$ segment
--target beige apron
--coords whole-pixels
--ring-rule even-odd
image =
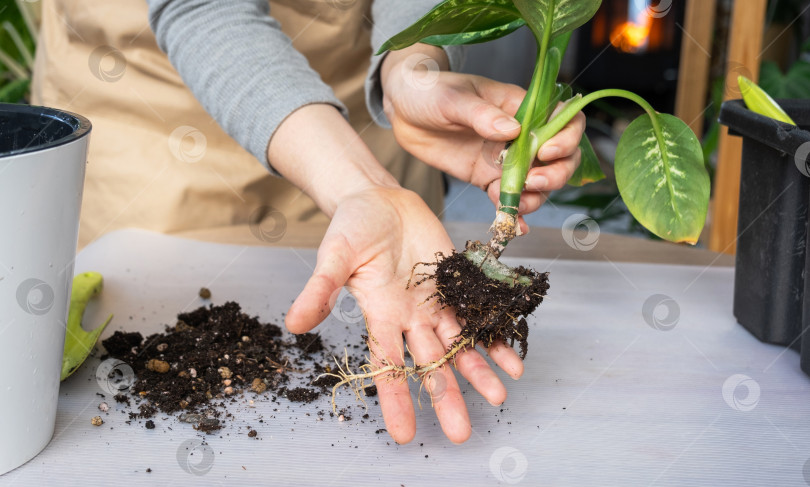
[[[158,46],[148,24],[147,7],[144,1],[122,0],[88,1],[70,0],[44,0],[41,35],[38,45],[32,103],[74,111],[89,118],[93,124],[80,230],[80,247],[111,230],[133,226],[167,233],[255,222],[268,212],[268,206],[281,211],[290,227],[298,222],[315,223],[327,221],[311,199],[283,179],[270,176],[266,169],[222,130],[195,99]],[[435,212],[441,211],[443,190],[440,173],[408,155],[397,145],[391,132],[373,124],[365,106],[363,84],[371,52],[368,18],[371,0],[340,2],[333,0],[281,0],[271,2],[271,12],[298,49],[350,110],[350,122],[379,159],[404,186],[421,194]]]

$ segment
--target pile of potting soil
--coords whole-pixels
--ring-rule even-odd
[[[289,341],[283,340],[281,327],[260,322],[244,313],[236,302],[228,302],[220,306],[202,307],[191,312],[179,314],[176,325],[166,327],[165,333],[156,333],[145,338],[138,332],[116,332],[102,343],[110,356],[126,363],[133,369],[136,379],[131,388],[114,397],[119,402],[131,405],[130,398],[134,398],[138,409],[129,413],[131,419],[152,417],[159,412],[171,414],[178,413],[181,421],[193,424],[195,429],[210,432],[220,428],[225,418],[232,416],[227,410],[227,404],[237,402],[237,397],[273,394],[295,402],[312,402],[330,391],[338,379],[321,374],[330,371],[319,364],[332,362],[331,355],[324,346],[319,335],[311,333],[296,335]],[[294,376],[306,377],[308,385],[292,387],[289,380]],[[375,393],[367,390],[368,395]]]

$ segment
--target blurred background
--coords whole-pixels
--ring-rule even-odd
[[[574,87],[574,92],[586,93],[606,87],[628,89],[646,98],[659,112],[676,113],[679,77],[683,76],[681,52],[684,35],[710,59],[708,74],[709,80],[698,136],[703,144],[705,163],[713,177],[716,164],[719,129],[716,119],[724,95],[731,85],[724,78],[728,66],[727,53],[734,0],[711,0],[713,11],[711,39],[702,42],[692,37],[685,19],[688,1],[656,0],[603,0],[601,8],[591,21],[575,32],[563,63],[560,78]],[[585,214],[597,221],[602,231],[651,238],[655,238],[634,220],[618,196],[612,169],[612,158],[623,128],[641,112],[637,105],[611,100],[591,104],[587,109],[588,131],[607,179],[581,188],[567,187],[553,194],[542,210],[526,218],[530,225],[559,228],[569,215]],[[774,98],[810,98],[810,0],[769,0],[766,15],[759,83]],[[0,0],[0,102],[27,102],[36,43],[40,1]],[[534,39],[525,27],[497,41],[469,47],[464,71],[527,87],[532,72],[535,53]],[[493,214],[492,204],[480,190],[450,178],[443,218],[448,221],[490,222]]]

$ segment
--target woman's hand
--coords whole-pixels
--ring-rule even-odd
[[[461,329],[451,309],[439,310],[424,301],[435,289],[427,282],[415,288],[405,289],[415,263],[435,261],[435,252],[450,252],[452,244],[439,220],[417,195],[401,188],[376,160],[354,131],[333,106],[308,105],[292,113],[277,130],[268,147],[268,159],[279,172],[312,197],[332,221],[319,249],[317,264],[313,274],[287,314],[286,325],[294,333],[309,332],[329,315],[333,299],[344,285],[351,288],[364,312],[372,340],[369,345],[375,357],[401,364],[404,353],[403,335],[416,364],[426,364],[440,357]],[[431,375],[425,387],[432,392],[436,414],[446,435],[454,442],[464,442],[472,432],[466,408],[450,365],[446,364]],[[376,379],[383,416],[389,433],[399,443],[409,442],[415,434],[414,408],[407,383],[382,375]],[[475,349],[456,354],[455,366],[491,404],[501,404],[506,397],[506,389],[481,355]],[[489,354],[497,364],[516,379],[522,374],[523,364],[514,350],[501,343],[490,348]],[[357,329],[357,339],[365,330]]]
[[[294,333],[303,333],[315,327],[328,316],[335,296],[344,285],[350,287],[365,315],[370,338],[369,346],[377,367],[381,358],[402,365],[404,353],[403,334],[409,351],[418,365],[424,365],[441,358],[460,331],[454,312],[425,301],[436,289],[429,282],[405,289],[415,263],[435,261],[435,252],[451,252],[452,245],[442,225],[422,200],[415,193],[399,188],[373,188],[353,194],[338,206],[318,253],[317,265],[312,276],[286,316],[287,328]],[[459,443],[469,439],[471,427],[465,403],[450,365],[445,363],[425,384],[444,433],[451,441]],[[414,437],[416,427],[414,409],[407,381],[384,374],[375,378],[387,430],[398,443],[406,443]],[[505,387],[477,350],[470,349],[456,355],[455,364],[458,370],[489,403],[499,406],[507,396]],[[488,351],[495,363],[516,379],[522,374],[523,364],[514,349],[498,343]]]
[[[493,162],[505,143],[517,137],[520,132],[520,124],[513,118],[526,92],[518,86],[497,82],[478,76],[448,72],[444,51],[434,46],[418,44],[405,49],[388,53],[381,69],[384,108],[398,142],[417,158],[487,192],[490,199],[497,205],[500,188],[500,167]],[[533,168],[529,172],[524,193],[521,199],[520,214],[532,213],[545,201],[547,192],[562,188],[580,164],[578,145],[585,128],[585,116],[580,112],[566,127],[541,147]],[[527,231],[526,223],[521,223],[522,230]]]

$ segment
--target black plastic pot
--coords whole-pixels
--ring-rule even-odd
[[[748,110],[740,99],[723,103],[719,122],[729,127],[730,134],[743,137],[743,144],[733,309],[736,320],[760,340],[802,350],[802,368],[810,375],[810,333],[802,334],[803,329],[810,329],[810,271],[808,244],[808,208],[810,204],[810,161],[806,160],[810,145],[810,100],[778,100],[799,127],[778,122]]]

